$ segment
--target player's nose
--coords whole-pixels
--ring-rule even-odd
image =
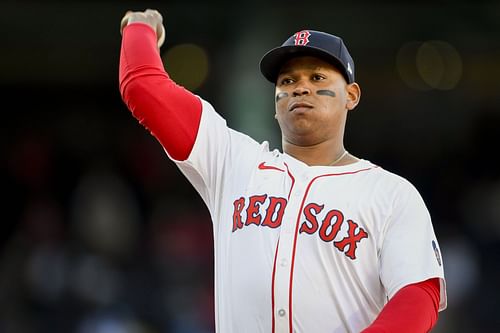
[[[307,86],[303,85],[297,85],[294,89],[292,93],[293,93],[293,96],[299,96],[308,95],[312,92],[311,91]]]

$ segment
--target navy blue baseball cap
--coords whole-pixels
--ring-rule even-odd
[[[312,56],[317,57],[333,65],[341,72],[348,83],[354,83],[354,62],[347,49],[346,45],[340,37],[323,32],[311,30],[303,30],[296,33],[290,37],[280,46],[270,50],[263,56],[260,62],[260,70],[266,79],[275,84],[280,71],[285,62],[296,56]]]

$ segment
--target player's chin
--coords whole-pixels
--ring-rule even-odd
[[[317,131],[308,124],[300,124],[283,132],[283,134],[285,141],[293,144],[299,146],[309,146],[313,145],[317,143]]]
[[[293,146],[302,147],[312,147],[317,145],[318,143],[317,139],[315,137],[307,136],[295,135],[297,136],[292,137],[288,140],[285,140],[289,143],[295,145]]]

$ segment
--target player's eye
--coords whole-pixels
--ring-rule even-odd
[[[290,77],[286,77],[280,80],[280,82],[281,85],[288,85],[293,83],[294,82],[293,79],[289,78]]]
[[[315,81],[321,81],[326,79],[326,77],[324,75],[320,74],[315,74],[312,76],[312,80]]]

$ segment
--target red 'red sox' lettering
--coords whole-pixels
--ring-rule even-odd
[[[357,248],[357,243],[362,239],[368,237],[368,234],[359,226],[359,231],[356,235],[355,231],[358,227],[356,223],[351,220],[348,220],[349,227],[348,232],[348,236],[338,242],[334,242],[334,246],[343,252],[345,247],[349,244],[349,249],[345,253],[348,257],[354,260],[356,257],[355,252]]]
[[[348,226],[347,235],[339,241],[334,241],[338,235],[345,220],[344,213],[334,208],[326,213],[322,221],[318,221],[318,216],[323,210],[325,206],[314,203],[308,203],[303,210],[303,215],[305,219],[300,225],[299,232],[311,235],[317,233],[320,239],[325,242],[333,242],[333,246],[352,260],[356,260],[356,250],[359,242],[363,239],[368,237],[366,231],[355,222],[349,219],[347,220]],[[249,197],[247,201],[244,197],[237,198],[233,203],[234,207],[233,216],[233,232],[246,226],[252,225],[276,228],[281,225],[287,202],[286,198],[276,197],[268,197],[266,194]],[[245,212],[246,216],[242,214]]]
[[[243,227],[243,221],[242,223],[241,213],[245,205],[245,199],[242,197],[233,202],[234,207],[233,216],[233,228],[232,230],[233,232]]]
[[[249,204],[247,208],[247,218],[245,224],[246,225],[255,224],[260,226],[262,218],[259,212],[260,210],[260,205],[261,207],[266,200],[267,196],[268,195],[256,195],[258,196],[253,196],[249,198]]]
[[[266,211],[266,215],[264,220],[262,224],[263,226],[267,226],[272,228],[276,228],[280,226],[282,221],[283,216],[287,201],[285,198],[277,197],[269,197],[270,201],[269,205]]]
[[[343,213],[338,210],[331,210],[326,215],[319,232],[320,237],[323,241],[328,242],[332,241],[337,235],[344,220]],[[334,221],[332,225],[332,218]],[[327,231],[331,228],[330,232]]]
[[[344,221],[344,216],[342,212],[334,209],[329,211],[325,216],[320,227],[316,216],[323,210],[324,205],[319,205],[315,203],[311,203],[305,206],[304,211],[305,220],[301,225],[299,231],[300,233],[304,232],[308,234],[312,234],[319,230],[319,237],[326,242],[330,242],[334,240],[338,234]],[[352,260],[356,259],[356,253],[357,245],[363,238],[367,238],[368,234],[352,220],[348,220],[348,235],[341,240],[333,243],[336,248]],[[345,253],[344,251],[347,246],[349,247]],[[355,230],[359,228],[358,232]]]
[[[281,224],[287,201],[285,198],[277,197],[269,197],[265,194],[263,195],[259,195],[251,196],[248,200],[248,206],[246,209],[246,220],[243,221],[242,213],[244,210],[246,203],[245,197],[241,197],[233,202],[234,209],[233,214],[233,232],[251,224],[270,227],[271,228],[278,228]],[[267,207],[264,211],[264,216],[260,215],[261,207]]]
[[[309,226],[306,222],[302,223],[302,224],[299,231],[300,233],[304,232],[308,234],[312,234],[317,231],[318,227],[318,222],[316,218],[316,214],[320,213],[323,209],[325,205],[320,205],[313,203],[307,205],[304,209],[304,214],[306,218],[306,221],[310,223],[310,225]]]

